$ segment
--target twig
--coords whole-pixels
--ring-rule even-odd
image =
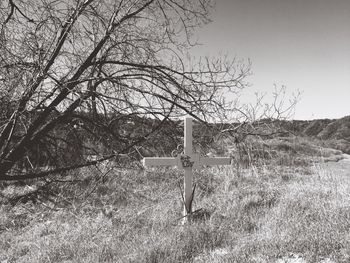
[[[202,208],[200,208],[192,212],[182,216],[174,220],[174,222],[182,219],[193,215],[197,213],[198,213],[204,209]]]
[[[30,18],[21,11],[19,7],[15,4],[13,0],[9,0],[10,8],[10,12],[4,23],[4,24],[8,23],[12,16],[13,16],[15,8],[24,18],[25,18],[29,21],[28,22],[34,23],[34,20]]]

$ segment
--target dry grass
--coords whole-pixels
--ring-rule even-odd
[[[112,169],[106,174],[97,170],[81,170],[77,181],[65,183],[52,182],[48,185],[44,182],[36,182],[30,186],[24,185],[6,185],[1,186],[0,229],[0,262],[269,262],[281,262],[292,253],[309,262],[320,262],[324,258],[329,258],[337,262],[350,262],[350,211],[349,207],[350,199],[349,163],[319,163],[311,167],[294,165],[291,161],[288,165],[262,165],[239,171],[239,177],[234,166],[222,168],[214,167],[197,172],[195,176],[197,185],[194,209],[202,209],[194,216],[193,223],[184,226],[180,224],[181,210],[181,197],[178,184],[182,182],[182,175],[176,169],[161,169],[144,171]],[[20,192],[23,196],[16,199]]]

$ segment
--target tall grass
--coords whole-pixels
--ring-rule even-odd
[[[273,165],[262,165],[240,170],[238,177],[236,166],[207,168],[195,173],[196,187],[194,210],[198,210],[190,224],[181,225],[181,217],[182,205],[179,184],[182,185],[182,174],[175,169],[123,170],[107,166],[102,169],[83,169],[75,176],[65,180],[75,180],[65,183],[52,181],[48,184],[44,181],[29,185],[9,185],[1,187],[0,228],[0,262],[275,262],[283,260],[293,254],[309,262],[320,262],[326,257],[338,262],[349,262],[350,258],[350,211],[349,207],[350,197],[349,167],[344,164],[316,164],[311,167],[291,165],[278,165],[274,162]],[[20,192],[22,198],[14,198]]]

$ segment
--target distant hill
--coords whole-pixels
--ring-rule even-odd
[[[284,129],[299,136],[303,136],[312,137],[324,141],[328,145],[333,148],[340,150],[346,153],[350,154],[350,116],[348,116],[338,119],[322,119],[306,121],[295,120],[291,121],[279,121],[279,125]]]

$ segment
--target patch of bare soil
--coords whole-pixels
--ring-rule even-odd
[[[324,168],[328,170],[330,169],[333,173],[340,173],[340,175],[346,175],[350,176],[350,155],[348,154],[342,154],[340,160],[331,161],[327,162],[324,164]]]
[[[344,162],[350,162],[350,154],[344,154],[341,156],[345,157],[341,160]]]

